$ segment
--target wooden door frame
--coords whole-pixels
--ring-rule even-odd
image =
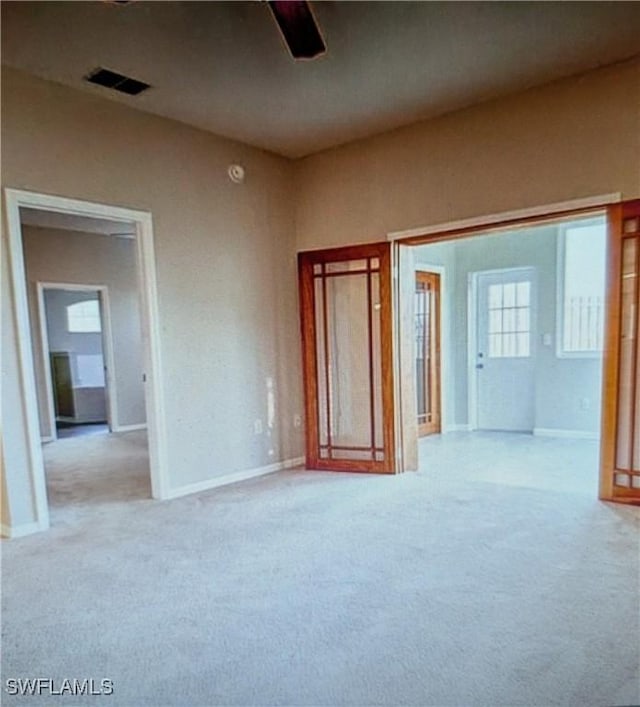
[[[411,246],[425,245],[518,229],[547,222],[569,220],[605,212],[609,229],[620,228],[622,194],[611,193],[602,195],[542,206],[467,219],[433,226],[390,232],[387,237],[394,246],[394,262],[398,263],[401,281],[406,274],[403,270],[403,264],[409,260],[408,253]],[[611,457],[611,449],[615,442],[616,419],[615,415],[617,400],[612,400],[612,381],[615,372],[615,389],[617,392],[617,344],[612,339],[617,334],[619,307],[611,297],[617,285],[612,278],[611,267],[608,267],[605,324],[605,350],[603,354],[603,377],[601,411],[601,436],[600,441],[601,459],[606,454]],[[403,389],[397,392],[397,398],[406,402],[398,408],[397,436],[402,440],[402,452],[399,456],[402,471],[417,469],[417,434],[414,435],[406,401],[416,391],[409,391],[408,378],[403,371],[407,361],[398,355],[397,370],[397,380]],[[401,351],[403,337],[402,316],[406,294],[403,283],[399,281],[397,289],[398,293],[394,303],[394,321],[398,343],[396,351]],[[600,499],[605,500],[615,500],[608,485],[605,481],[606,467],[601,462],[600,471]],[[609,263],[619,258],[619,253],[612,249],[608,238],[607,247],[607,257]]]
[[[605,315],[604,353],[603,360],[602,427],[600,455],[599,499],[605,500],[612,499],[614,491],[613,474],[615,463],[618,402],[619,347],[619,337],[621,322],[621,271],[622,239],[618,237],[622,227],[622,208],[620,203],[608,209],[607,265],[606,288],[605,300],[607,304]]]
[[[300,319],[303,361],[303,383],[305,403],[306,432],[305,437],[305,461],[308,470],[360,471],[374,473],[395,473],[397,469],[394,436],[395,403],[394,398],[393,312],[392,293],[392,249],[388,241],[370,244],[304,252],[298,253],[298,268],[300,303]],[[341,460],[321,458],[319,453],[320,443],[319,435],[318,386],[319,375],[316,357],[316,321],[314,275],[314,265],[324,265],[331,262],[368,259],[378,257],[380,268],[379,277],[381,357],[382,411],[382,425],[384,460]],[[373,384],[370,371],[370,384]]]
[[[430,316],[429,324],[434,328],[433,335],[429,337],[429,341],[435,352],[434,356],[429,355],[430,367],[428,373],[425,367],[424,378],[429,377],[429,391],[435,390],[434,396],[437,420],[423,423],[418,422],[418,437],[441,433],[442,429],[442,367],[441,363],[442,357],[441,345],[442,321],[442,294],[442,283],[440,274],[423,269],[416,266],[415,270],[416,288],[417,294],[417,284],[420,280],[421,275],[433,278],[437,284],[435,300],[436,304]],[[416,376],[416,385],[420,384]]]
[[[49,434],[42,437],[43,442],[55,441],[58,437],[57,433],[53,391],[45,300],[44,296],[46,290],[59,290],[97,293],[100,306],[102,352],[107,372],[105,379],[105,386],[107,419],[110,431],[119,431],[117,411],[117,395],[115,383],[115,357],[113,347],[110,300],[107,286],[87,284],[37,281],[36,286],[39,327],[41,350],[41,362],[45,379],[45,389],[49,419]]]
[[[618,409],[620,382],[620,346],[622,319],[622,256],[623,234],[623,202],[611,206],[608,210],[606,301],[609,305],[605,315],[605,327],[603,369],[602,417],[599,499],[637,505],[640,501],[638,491],[613,485],[616,469],[616,456]],[[636,357],[638,354],[638,340],[640,320],[640,308],[635,312],[636,322]],[[640,219],[640,198],[626,203],[631,204]],[[640,237],[636,257],[640,263]]]

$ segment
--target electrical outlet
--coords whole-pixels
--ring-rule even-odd
[[[299,414],[295,414],[293,420],[294,428],[300,428],[301,426],[301,417]]]
[[[256,419],[254,422],[254,435],[258,435],[262,434],[263,430],[263,426],[262,421],[261,419]]]
[[[590,409],[590,402],[589,398],[583,397],[580,401],[580,406],[581,410],[585,410],[585,411]]]

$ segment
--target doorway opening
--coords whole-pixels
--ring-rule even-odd
[[[34,493],[38,530],[48,528],[50,507],[57,514],[69,499],[76,510],[136,498],[167,498],[168,488],[159,348],[151,215],[144,212],[5,188],[12,289],[20,347],[20,383],[25,404],[29,467]],[[80,434],[92,430],[113,434]]]
[[[44,389],[39,395],[46,395],[48,418],[41,426],[48,425],[49,429],[44,432],[43,441],[93,434],[110,433],[117,425],[116,401],[114,386],[115,358],[113,346],[108,287],[68,283],[37,282],[38,319],[40,326]]]
[[[601,404],[605,313],[606,213],[598,212],[523,224],[507,229],[492,229],[430,244],[410,245],[408,255],[414,266],[400,269],[404,277],[421,278],[424,271],[437,266],[447,280],[440,293],[438,311],[430,316],[442,324],[441,377],[434,386],[442,398],[442,429],[425,437],[421,424],[424,405],[424,373],[419,362],[415,369],[417,430],[403,425],[403,433],[418,436],[418,468],[426,473],[439,473],[455,464],[457,477],[465,474],[476,479],[526,484],[541,488],[571,488],[594,496],[597,487],[600,453]],[[418,363],[424,342],[419,329],[414,346]],[[424,303],[414,296],[415,321],[423,312]],[[412,335],[405,325],[400,337],[407,341]],[[408,294],[409,283],[400,286]]]
[[[416,348],[416,270],[424,260],[441,270],[440,303],[440,376],[433,385],[439,389],[440,432],[423,436],[421,444],[443,444],[448,432],[518,435],[542,449],[540,438],[554,438],[548,444],[591,442],[586,461],[575,464],[575,454],[566,457],[566,468],[593,468],[594,483],[599,473],[599,499],[640,504],[640,200],[622,201],[614,194],[463,222],[440,227],[389,234],[387,242],[299,253],[300,302],[306,423],[306,468],[394,473],[418,469],[419,412],[418,370]],[[352,433],[359,415],[357,442],[334,444],[334,431]],[[472,460],[482,451],[470,447],[439,466],[457,468],[461,454]],[[507,478],[491,464],[501,443],[485,452],[487,474]],[[338,319],[334,284],[328,282],[345,277]],[[379,448],[376,425],[384,420],[384,446]],[[545,465],[534,461],[528,483],[540,476],[536,471]],[[521,448],[516,457],[534,459],[529,449]],[[550,474],[563,465],[551,460]],[[577,484],[583,491],[589,487],[582,478]],[[532,233],[548,241],[544,248]],[[467,238],[467,249],[455,250]]]

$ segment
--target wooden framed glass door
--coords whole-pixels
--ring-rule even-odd
[[[440,354],[440,276],[435,273],[416,271],[415,303],[414,307],[415,317],[416,386],[418,435],[423,436],[441,432],[441,421]]]
[[[609,232],[608,239],[607,314],[605,344],[601,456],[600,499],[640,504],[640,203],[640,199],[611,206],[608,211]]]
[[[375,244],[301,253],[298,257],[306,424],[306,466],[310,469],[395,473],[392,336],[391,247],[389,243]]]

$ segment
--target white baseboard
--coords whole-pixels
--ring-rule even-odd
[[[113,432],[126,432],[147,429],[147,423],[140,423],[138,424],[124,425],[114,426],[112,429]]]
[[[582,430],[575,430],[555,428],[534,428],[533,432],[534,436],[550,437],[572,439],[581,439],[598,440],[600,436],[596,433]]]
[[[0,524],[0,533],[3,537],[12,539],[21,537],[45,530],[47,528],[38,522],[34,522],[32,523],[26,523],[21,525],[15,526],[3,524]]]
[[[297,457],[261,467],[236,472],[219,477],[175,488],[169,490],[166,498],[172,499],[195,493],[204,491],[268,474],[302,465],[305,461],[304,457]]]
[[[458,432],[465,432],[469,431],[469,424],[452,424],[444,426],[443,433]]]

